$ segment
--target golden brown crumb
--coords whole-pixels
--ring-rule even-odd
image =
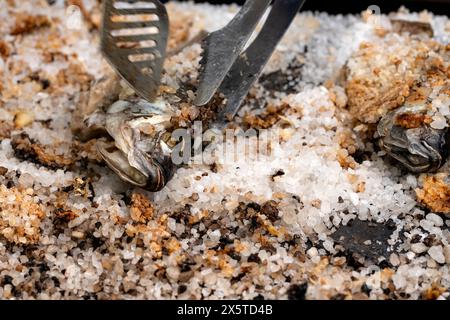
[[[209,211],[207,210],[203,210],[199,213],[195,215],[190,215],[189,218],[188,223],[191,225],[195,224],[199,222],[203,219],[208,217],[209,215]]]
[[[270,128],[278,122],[282,118],[280,118],[289,107],[289,105],[284,103],[278,106],[272,105],[267,106],[264,110],[260,115],[246,114],[243,118],[243,124],[251,128],[264,129]]]
[[[14,117],[14,123],[16,128],[19,129],[26,127],[33,123],[34,119],[34,114],[29,110],[21,110],[17,112]]]
[[[435,300],[443,293],[447,291],[447,289],[443,287],[441,287],[435,284],[433,284],[430,288],[426,289],[422,294],[423,299],[428,300]]]
[[[355,153],[358,148],[355,135],[353,131],[349,128],[341,128],[343,129],[338,129],[335,136],[335,139],[343,149],[347,149],[348,155],[351,155]]]
[[[4,58],[8,58],[10,56],[11,52],[10,46],[3,40],[0,40],[0,56]]]
[[[4,176],[8,171],[8,169],[4,167],[0,166],[0,176]]]
[[[179,242],[176,238],[173,237],[166,241],[164,245],[168,250],[169,254],[170,254],[177,251],[181,248],[181,246]]]
[[[45,216],[43,209],[40,205],[35,202],[34,191],[31,189],[19,189],[15,187],[8,189],[5,185],[0,185],[0,236],[4,237],[8,242],[12,242],[18,244],[33,244],[38,242],[40,237],[40,228],[41,222]]]
[[[147,197],[142,194],[138,193],[133,193],[131,200],[130,215],[133,221],[144,223],[148,222],[153,216],[154,212],[154,208],[152,204]]]
[[[0,121],[0,139],[7,138],[9,138],[13,129],[13,125],[9,122],[5,121]]]
[[[339,149],[336,154],[337,158],[337,160],[342,168],[347,169],[347,168],[351,168],[353,169],[357,167],[357,164],[353,157],[349,155],[349,154],[348,150],[344,149]]]
[[[423,187],[415,190],[416,192],[417,200],[422,203],[427,207],[434,212],[445,213],[450,213],[450,186],[443,180],[447,177],[445,173],[439,173],[439,174],[427,176],[424,178]]]
[[[93,76],[89,74],[81,64],[77,63],[70,63],[68,67],[59,71],[56,77],[57,79],[57,87],[63,87],[69,85],[80,86],[81,91],[86,91],[90,88],[90,84],[93,79]]]
[[[411,113],[404,113],[396,116],[395,120],[395,124],[409,129],[413,128],[417,128],[424,124],[429,124],[433,121],[432,120],[431,116],[425,114]]]
[[[90,184],[89,178],[85,179],[81,178],[82,177],[78,177],[74,179],[73,187],[75,193],[86,198],[88,197],[90,191],[89,188],[89,182]]]
[[[169,31],[168,48],[169,50],[173,50],[181,44],[189,40],[191,31],[194,21],[194,17],[189,13],[179,9],[175,6],[169,3],[166,7],[167,9],[170,21]]]
[[[10,33],[12,35],[17,35],[29,33],[41,28],[48,27],[51,25],[51,21],[47,16],[41,15],[30,15],[26,13],[18,13],[16,16],[16,22],[13,28]]]
[[[78,214],[70,210],[56,210],[55,212],[55,216],[58,218],[68,222],[78,217]]]
[[[362,181],[358,183],[356,190],[356,192],[361,193],[365,191],[366,186],[366,182]]]
[[[62,155],[58,155],[54,154],[51,150],[48,150],[43,146],[30,140],[28,136],[24,134],[13,137],[11,143],[12,146],[15,151],[16,155],[21,157],[24,159],[28,159],[50,168],[54,169],[67,167],[70,166],[74,163],[74,159],[66,157]]]
[[[154,258],[162,258],[163,247],[169,251],[176,249],[177,245],[169,240],[170,241],[165,241],[170,238],[170,234],[167,230],[167,215],[163,213],[159,218],[147,219],[146,223],[137,222],[133,220],[130,220],[125,227],[126,234],[130,237],[135,238],[135,242],[140,242],[146,245]],[[147,206],[144,210],[149,210]]]
[[[400,41],[392,36],[381,42],[363,43],[360,48],[352,57],[347,65],[347,81],[345,87],[348,98],[349,111],[356,119],[364,123],[376,123],[383,116],[391,110],[401,106],[412,93],[411,89],[420,78],[428,70],[434,70],[436,63],[427,59],[436,49],[431,40],[420,40],[403,37]],[[393,49],[398,46],[398,50]],[[415,94],[416,98],[420,94]]]

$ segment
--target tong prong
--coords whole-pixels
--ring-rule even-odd
[[[203,50],[202,68],[199,78],[199,85],[195,102],[198,107],[207,104],[211,99],[221,84],[230,69],[251,36],[258,23],[264,14],[272,0],[247,0],[245,4],[233,19],[223,28],[209,34],[202,42]]]
[[[245,45],[272,1],[260,0],[247,0],[245,4],[240,11],[229,24],[222,29],[212,33],[206,39],[204,46],[203,67],[200,71],[200,83],[195,104],[199,106],[207,104],[217,91],[224,95],[226,99],[225,107],[218,115],[217,120],[221,122],[234,116],[250,88],[258,78],[267,62],[303,4],[305,0],[274,0],[265,23],[253,42],[242,52]]]
[[[236,60],[219,89],[219,92],[225,96],[226,100],[225,106],[218,115],[217,120],[222,122],[230,118],[234,117],[241,104],[251,87],[259,77],[275,49],[303,4],[305,0],[275,0],[265,23],[255,39],[251,44]]]

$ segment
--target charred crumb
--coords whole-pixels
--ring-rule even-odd
[[[304,300],[306,299],[306,295],[308,288],[308,283],[306,282],[299,284],[292,284],[289,288],[287,292],[288,299],[291,300]]]
[[[258,255],[256,254],[251,254],[247,259],[248,262],[254,262],[259,264],[260,262],[261,264],[261,261]]]
[[[361,150],[357,150],[352,156],[355,161],[359,164],[361,164],[365,161],[366,161],[370,160],[371,156],[371,154],[370,152],[366,152]]]
[[[231,283],[234,284],[239,282],[247,275],[243,272],[239,273],[235,278],[234,276],[231,280]]]
[[[4,176],[8,171],[8,169],[4,167],[0,166],[0,176]]]
[[[279,70],[268,74],[264,74],[260,77],[259,82],[265,89],[274,92],[280,92],[288,94],[296,93],[299,84],[302,79],[302,73],[303,63],[299,63],[297,58],[288,65],[286,72]]]
[[[243,117],[242,122],[245,128],[266,129],[272,127],[280,121],[280,116],[283,116],[285,111],[290,107],[286,104],[281,104],[279,105],[269,105],[265,106],[261,114],[256,115],[248,113]]]
[[[189,222],[189,216],[191,215],[191,211],[192,205],[190,204],[185,204],[185,206],[174,212],[168,214],[178,222],[182,222],[187,223]],[[201,221],[199,221],[195,223],[199,223]]]
[[[0,40],[0,56],[6,59],[7,58],[9,57],[11,53],[11,49],[9,45],[6,41],[2,40]]]
[[[30,74],[25,78],[20,80],[19,79],[18,83],[22,83],[35,82],[39,84],[44,91],[50,88],[51,84],[50,80],[46,78],[41,74],[38,72],[34,72]]]
[[[278,214],[279,210],[278,207],[278,203],[272,200],[269,201],[263,204],[263,205],[261,208],[261,213],[265,215],[269,218],[269,220],[273,222],[277,220],[278,218]]]
[[[346,296],[345,294],[339,293],[335,295],[330,298],[330,300],[345,300]]]
[[[187,287],[188,286],[181,284],[183,285],[179,285],[177,292],[179,294],[183,294],[185,291],[186,293]]]
[[[18,35],[30,33],[37,30],[41,28],[49,27],[51,24],[51,20],[47,16],[41,15],[32,15],[25,13],[18,13],[15,17],[16,20],[15,25],[10,32],[11,35]]]
[[[13,131],[14,127],[12,123],[10,121],[6,121],[0,120],[0,140],[7,138],[10,138],[11,134],[11,131]]]
[[[44,148],[38,144],[25,133],[21,133],[21,134],[14,136],[11,141],[11,145],[14,151],[14,155],[19,159],[24,161],[28,161],[48,168],[52,170],[61,169],[71,165],[74,162],[70,159],[67,159],[62,156],[55,155],[51,153],[46,152]]]
[[[361,286],[361,291],[367,295],[368,296],[370,296],[370,292],[373,290],[365,283]]]
[[[284,173],[283,169],[280,169],[276,171],[271,177],[272,181],[275,181],[275,178],[278,177],[285,175],[285,171]]]

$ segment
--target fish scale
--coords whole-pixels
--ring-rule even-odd
[[[120,75],[124,79],[133,87],[138,94],[149,101],[154,101],[158,92],[168,39],[168,15],[164,6],[159,0],[105,0],[103,14],[104,14],[102,30],[101,47],[103,54]],[[157,19],[148,21],[142,15],[155,15]],[[150,44],[142,47],[144,41]],[[125,21],[132,17],[134,21]],[[153,30],[145,30],[151,28]]]

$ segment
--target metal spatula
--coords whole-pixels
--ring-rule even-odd
[[[101,47],[103,54],[120,75],[129,83],[138,94],[152,102],[156,97],[161,78],[161,74],[166,51],[169,24],[166,10],[163,4],[157,0],[104,0],[104,11],[101,41]]]

